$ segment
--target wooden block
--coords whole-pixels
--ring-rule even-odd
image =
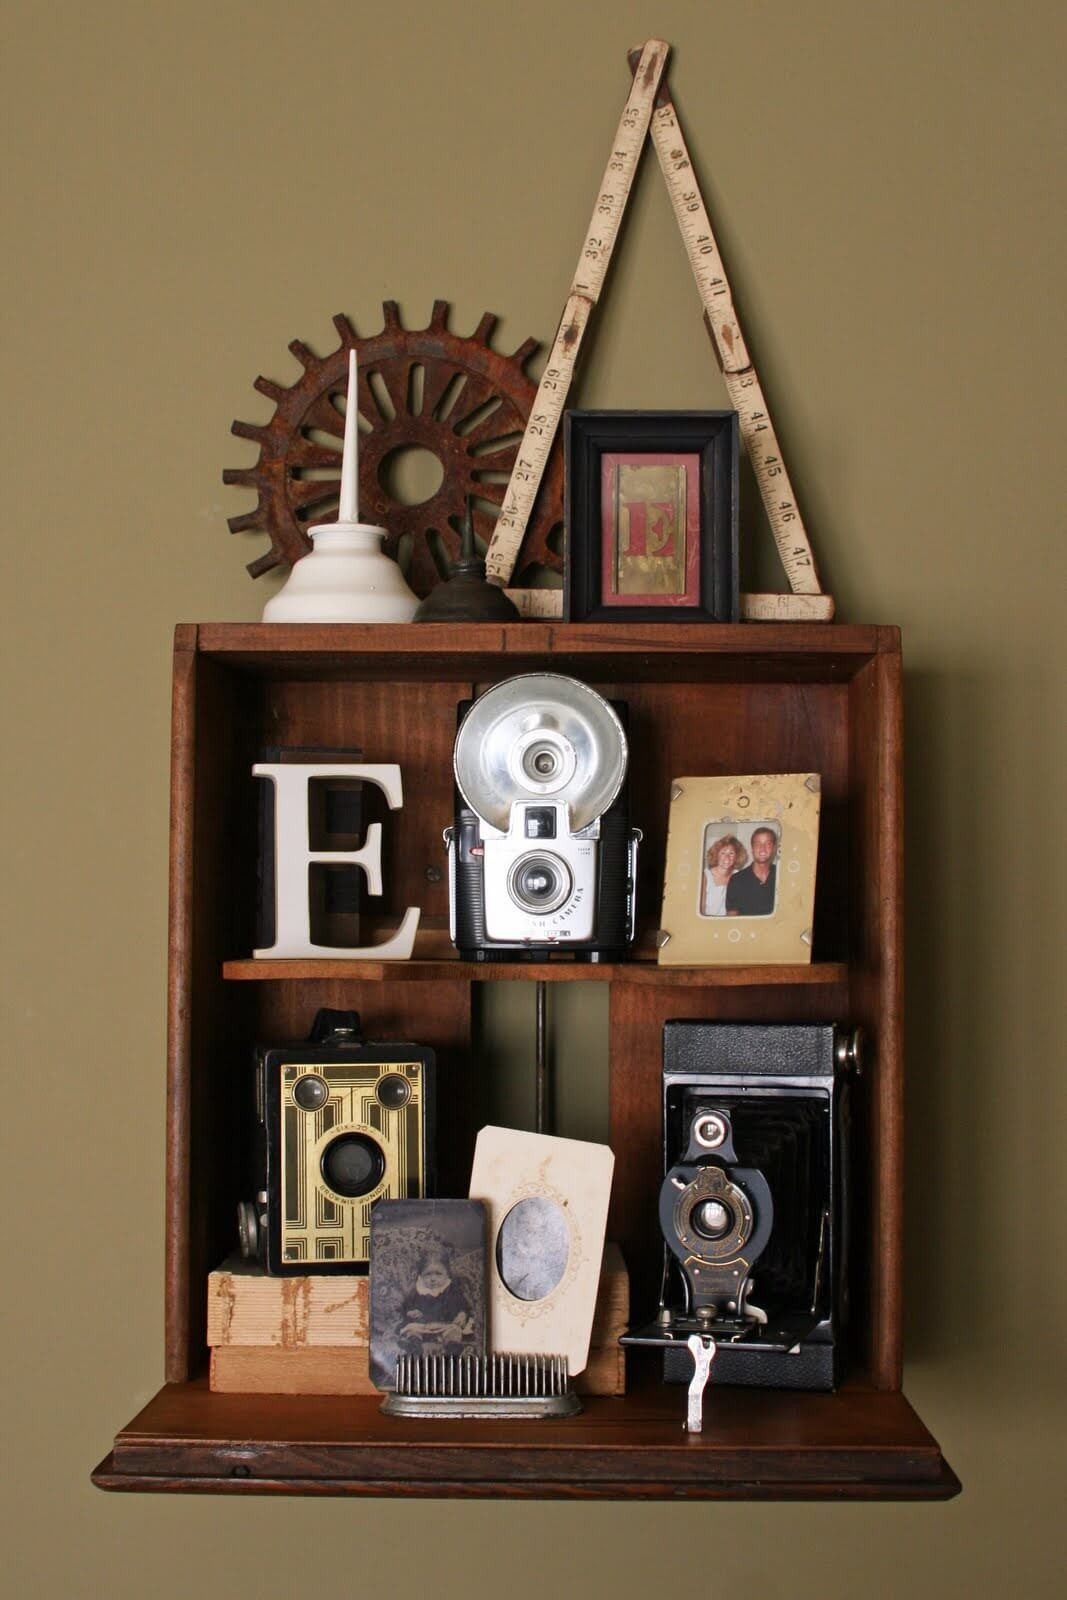
[[[222,1345],[211,1350],[210,1389],[219,1393],[335,1395],[373,1395],[378,1392],[370,1380],[367,1346],[282,1348],[278,1346],[248,1346]],[[618,1344],[591,1349],[586,1370],[575,1379],[574,1387],[579,1394],[598,1395],[625,1394],[625,1352]]]
[[[240,1259],[230,1258],[220,1269],[209,1274],[207,1343],[212,1346],[278,1347],[288,1351],[309,1346],[331,1347],[366,1346],[368,1335],[368,1280],[366,1276],[329,1276],[271,1277]]]
[[[598,1294],[591,1335],[591,1354],[599,1346],[614,1345],[621,1334],[628,1329],[630,1317],[630,1280],[620,1246],[612,1240],[605,1243]]]
[[[607,1396],[624,1395],[626,1388],[625,1349],[616,1342],[606,1346],[591,1346],[586,1369],[574,1378],[574,1389],[578,1394]]]
[[[368,1335],[368,1277],[342,1276],[271,1277],[239,1258],[231,1258],[209,1275],[207,1343],[213,1347],[273,1347],[286,1350],[320,1347],[334,1349],[366,1346]],[[605,1248],[591,1343],[592,1347],[613,1343],[629,1324],[629,1279],[619,1246],[609,1242]]]
[[[370,1378],[368,1367],[368,1346],[282,1348],[278,1346],[221,1345],[211,1350],[210,1387],[213,1392],[226,1393],[331,1395],[373,1395],[378,1392]]]

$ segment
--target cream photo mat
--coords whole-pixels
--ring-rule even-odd
[[[608,1146],[487,1125],[477,1136],[469,1196],[484,1203],[489,1215],[488,1284],[490,1350],[495,1353],[534,1353],[567,1356],[571,1378],[586,1368],[600,1277],[615,1156]],[[516,1206],[530,1201],[550,1203],[566,1235],[565,1260],[555,1285],[535,1301],[512,1295],[502,1278],[498,1256],[501,1228]]]

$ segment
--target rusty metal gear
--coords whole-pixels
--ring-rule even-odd
[[[231,432],[261,447],[255,466],[224,471],[223,482],[257,490],[256,509],[228,520],[231,532],[260,531],[270,536],[271,549],[247,566],[254,578],[281,563],[294,563],[311,548],[307,528],[337,514],[349,349],[358,351],[360,518],[387,528],[386,550],[401,561],[414,592],[424,597],[445,574],[447,561],[458,554],[466,499],[472,496],[476,539],[488,544],[537,387],[523,369],[539,344],[529,338],[509,357],[489,346],[496,316],[486,312],[470,337],[459,337],[448,328],[449,303],[437,300],[427,329],[405,330],[395,301],[384,302],[384,325],[380,333],[362,338],[344,314],[333,318],[342,345],[322,358],[298,340],[288,347],[305,370],[290,388],[258,376],[253,387],[276,403],[274,415],[265,426],[235,421]],[[519,585],[537,564],[560,571],[563,471],[559,448],[553,452],[526,534],[514,581]],[[420,504],[405,504],[390,491],[390,471],[397,452],[415,445],[434,454],[444,471],[438,490]]]

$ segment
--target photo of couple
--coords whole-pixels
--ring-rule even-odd
[[[704,830],[703,850],[704,864],[701,878],[700,915],[704,917],[770,916],[774,911],[777,885],[777,862],[780,835],[777,824],[761,822],[729,825],[730,831],[725,831],[723,823],[709,823]]]

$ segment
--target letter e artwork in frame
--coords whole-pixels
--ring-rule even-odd
[[[566,544],[564,613],[571,621],[735,621],[738,614],[737,519],[738,424],[735,412],[571,412],[565,418],[566,486]]]
[[[810,773],[725,777],[681,777],[672,782],[658,960],[660,965],[689,966],[810,963],[820,808],[820,777]]]

